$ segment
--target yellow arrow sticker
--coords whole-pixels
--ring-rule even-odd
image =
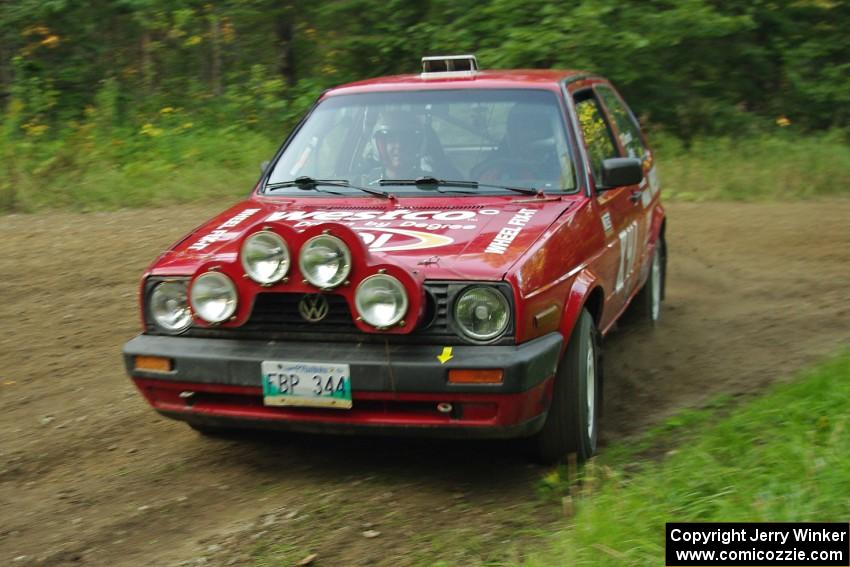
[[[454,348],[450,347],[443,347],[442,353],[436,357],[440,362],[441,364],[445,364],[449,360],[453,358],[452,349]]]

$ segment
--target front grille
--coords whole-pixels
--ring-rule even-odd
[[[297,309],[303,293],[264,292],[257,295],[251,315],[244,325],[232,328],[214,327],[191,327],[182,336],[247,340],[276,341],[342,342],[369,343],[453,345],[469,344],[473,342],[460,337],[451,326],[448,312],[452,298],[468,284],[451,281],[425,281],[425,312],[418,328],[406,335],[361,332],[356,326],[343,296],[328,294],[329,310],[327,316],[321,321],[313,323],[304,320]],[[502,337],[487,344],[507,345],[515,344],[513,320]],[[151,277],[146,284],[146,306],[150,292],[160,279]],[[147,316],[146,333],[151,334],[161,334]],[[506,296],[511,300],[509,292]]]
[[[272,332],[352,332],[357,330],[351,316],[347,302],[342,296],[330,295],[325,296],[329,304],[328,314],[321,321],[312,323],[303,319],[299,312],[298,305],[304,294],[282,293],[261,293],[257,295],[252,313],[249,319],[241,328],[245,332],[267,333]]]
[[[330,294],[326,295],[329,305],[328,315],[320,322],[308,322],[299,314],[298,304],[304,294],[298,293],[261,293],[257,295],[251,315],[244,325],[234,328],[209,328],[193,327],[184,335],[198,337],[261,340],[327,341],[381,343],[385,341],[396,344],[435,344],[446,345],[469,344],[451,329],[448,319],[449,282],[427,282],[425,286],[426,294],[425,312],[420,326],[411,333],[406,335],[375,333],[366,333],[359,330],[354,322],[346,300],[342,296]],[[508,333],[495,344],[509,344],[513,342],[512,333]]]

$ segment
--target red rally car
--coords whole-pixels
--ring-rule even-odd
[[[653,156],[632,112],[607,79],[583,72],[547,70],[482,71],[473,56],[423,58],[423,73],[356,82],[326,91],[269,162],[251,196],[192,232],[150,265],[141,282],[142,333],[123,347],[126,369],[149,403],[160,413],[203,431],[237,427],[277,427],[303,431],[407,433],[449,436],[524,438],[539,459],[552,462],[571,452],[583,459],[595,453],[602,392],[599,341],[629,306],[652,324],[659,319],[666,267],[665,222]]]

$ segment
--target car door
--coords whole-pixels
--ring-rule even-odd
[[[658,201],[658,185],[653,155],[645,141],[634,115],[622,99],[610,85],[600,84],[594,87],[598,97],[607,111],[616,139],[619,143],[621,154],[626,157],[633,157],[641,159],[644,170],[644,181],[634,190],[639,192],[639,201],[636,205],[640,211],[637,217],[639,252],[633,276],[635,286],[641,283],[641,274],[645,273],[649,260],[648,250],[653,210]]]
[[[623,152],[616,139],[609,119],[593,88],[583,88],[573,93],[575,108],[590,166],[595,199],[605,236],[607,257],[602,266],[604,281],[609,282],[606,287],[606,319],[619,313],[630,296],[635,284],[635,270],[638,251],[640,201],[637,186],[627,186],[601,191],[596,190],[600,186],[602,163],[605,159],[622,156]]]

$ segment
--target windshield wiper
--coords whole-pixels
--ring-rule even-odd
[[[431,176],[424,176],[413,179],[380,179],[378,183],[382,186],[389,185],[412,186],[430,186],[434,187],[441,186],[445,186],[471,188],[476,188],[480,185],[475,181],[449,180],[438,179]]]
[[[316,179],[306,176],[302,176],[293,180],[275,183],[266,185],[264,189],[271,190],[290,187],[295,187],[302,190],[317,190],[318,186],[327,186],[357,189],[367,193],[389,199],[395,199],[394,195],[387,192],[351,184],[346,180]]]
[[[440,189],[440,186],[476,189],[478,188],[478,182],[443,180],[428,176],[412,179],[380,179],[378,183],[382,186],[388,185],[411,186],[416,186],[420,188],[438,191],[442,193],[447,192]],[[452,191],[462,193],[476,193],[476,191]]]
[[[541,190],[534,188],[519,187],[481,183],[474,181],[438,179],[430,176],[425,176],[414,179],[382,179],[378,181],[381,186],[388,185],[409,185],[423,187],[430,187],[437,188],[442,186],[449,187],[469,188],[476,189],[480,187],[504,189],[513,191],[529,195],[535,195],[540,196],[544,194]]]

